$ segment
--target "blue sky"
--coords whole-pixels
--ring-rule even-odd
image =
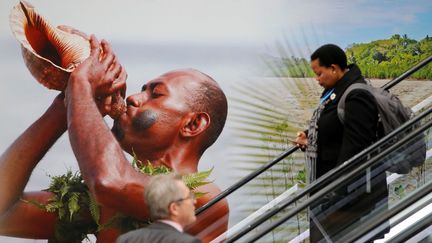
[[[67,24],[89,33],[95,33],[101,37],[128,42],[176,42],[249,45],[270,45],[286,36],[299,43],[300,48],[304,48],[307,42],[314,47],[325,42],[333,42],[344,47],[353,42],[365,42],[377,39],[387,38],[396,33],[405,34],[413,38],[418,39],[432,34],[432,0],[325,0],[266,0],[164,0],[126,1],[103,0],[87,1],[83,0],[63,1],[34,0],[30,2],[54,25]],[[9,11],[18,1],[0,1],[0,37],[11,38],[8,22]]]

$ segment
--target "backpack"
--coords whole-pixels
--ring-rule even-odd
[[[379,118],[378,120],[382,127],[382,132],[378,134],[378,140],[394,130],[410,119],[414,114],[410,108],[404,106],[398,97],[381,88],[377,88],[367,84],[361,83],[356,83],[349,86],[342,96],[338,104],[337,109],[338,117],[342,124],[344,124],[344,112],[346,96],[354,89],[361,89],[366,90],[372,94],[376,101],[378,110]],[[396,151],[391,153],[389,168],[387,168],[387,171],[400,174],[408,174],[412,168],[422,165],[424,163],[426,156],[426,146],[425,137],[423,132],[416,137],[414,142],[400,147]],[[413,128],[402,134],[391,139],[388,144],[389,145],[396,142],[402,137],[417,127],[414,124]]]

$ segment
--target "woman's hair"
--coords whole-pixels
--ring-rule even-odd
[[[169,207],[170,204],[182,198],[183,194],[181,190],[179,190],[179,186],[177,182],[183,183],[181,175],[172,173],[168,174],[165,174],[153,176],[150,181],[145,190],[144,195],[147,206],[149,210],[150,218],[153,220],[166,219],[170,216]]]
[[[312,53],[311,57],[311,61],[318,59],[321,66],[329,67],[333,64],[335,64],[339,66],[342,70],[345,70],[347,66],[347,58],[345,53],[341,48],[336,45],[332,44],[327,44],[320,47],[315,51]]]

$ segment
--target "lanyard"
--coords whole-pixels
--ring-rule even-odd
[[[321,104],[327,100],[331,95],[331,93],[332,95],[334,91],[334,87],[333,89],[327,91],[324,95],[320,100],[320,104]]]

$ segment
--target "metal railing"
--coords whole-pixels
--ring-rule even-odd
[[[243,186],[247,183],[261,174],[285,158],[293,153],[298,150],[298,147],[292,146],[275,158],[251,173],[222,192],[202,206],[195,211],[195,214],[198,215],[206,210],[232,193]],[[381,87],[382,88],[387,90],[393,87],[409,76],[425,66],[432,61],[432,55],[422,61],[418,64],[408,70],[396,78],[388,82]],[[359,156],[355,156],[356,159]]]
[[[406,143],[427,129],[432,125],[432,120],[429,120],[424,124],[399,140],[399,141],[389,147],[369,160],[361,164],[359,164],[352,170],[334,180],[323,188],[317,191],[311,196],[292,210],[291,210],[284,216],[272,224],[266,227],[261,231],[246,240],[248,242],[252,242],[257,240],[280,225],[287,220],[308,207],[312,203],[338,187],[343,183],[363,172],[368,167],[372,166],[387,155]],[[290,201],[269,212],[269,213],[252,224],[249,227],[235,235],[227,239],[225,242],[234,242],[273,216],[293,203],[295,201],[291,200]],[[424,117],[430,114],[432,110],[432,108],[430,108],[418,116]],[[403,126],[408,124],[411,126],[415,124],[415,120],[411,120]],[[337,167],[337,173],[345,166]],[[302,196],[307,195],[303,191]],[[393,131],[391,134],[396,135]],[[310,193],[311,188],[308,190]],[[399,128],[397,131],[401,131]],[[311,187],[315,185],[311,185]]]
[[[382,211],[364,223],[362,227],[358,227],[355,231],[350,232],[337,241],[342,242],[353,242],[355,241],[368,232],[369,232],[375,228],[389,220],[389,219],[408,207],[419,200],[427,195],[432,192],[432,181],[431,181],[424,185],[418,190],[409,197],[405,198],[390,209],[388,210]],[[397,242],[403,242],[401,241],[394,241]]]
[[[270,168],[277,163],[293,153],[298,150],[298,147],[294,146],[293,146],[289,148],[289,149],[282,153],[274,159],[268,162],[255,171],[254,171],[236,183],[225,190],[219,194],[214,198],[201,207],[196,210],[194,214],[198,215],[207,209],[235,191],[265,171]]]

